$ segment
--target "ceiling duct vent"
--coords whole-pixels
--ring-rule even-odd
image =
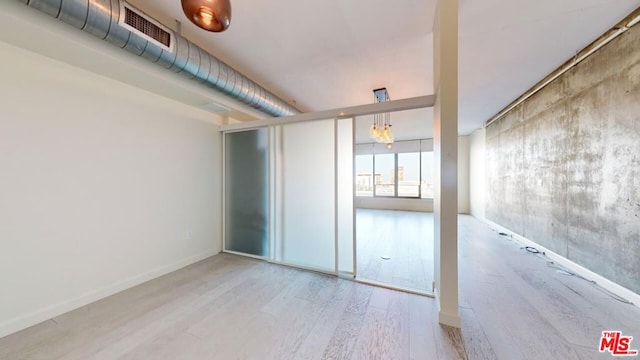
[[[248,78],[184,37],[122,0],[18,0],[29,6],[97,37],[173,72],[181,74],[209,88],[272,116],[288,116],[301,113],[298,109]],[[209,111],[218,111],[210,108]]]
[[[172,32],[139,10],[134,8],[130,5],[123,1],[121,3],[121,9],[119,22],[121,26],[152,42],[168,51],[173,52]]]

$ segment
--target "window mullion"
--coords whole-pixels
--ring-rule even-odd
[[[398,198],[397,197],[399,196],[398,191],[398,153],[395,153],[394,156],[394,170],[395,168],[394,177],[394,197]]]
[[[376,179],[376,170],[375,151],[372,155],[371,159],[372,159],[372,173],[373,193],[373,197],[377,197],[377,193],[376,186],[377,188]]]
[[[419,154],[419,171],[418,194],[418,198],[421,199],[422,199],[422,156],[422,151],[420,151]]]

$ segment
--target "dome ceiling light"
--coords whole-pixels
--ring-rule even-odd
[[[220,32],[224,31],[229,27],[231,18],[231,7],[230,0],[181,0],[182,8],[187,18],[198,27],[211,32]]]

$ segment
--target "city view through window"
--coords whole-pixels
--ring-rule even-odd
[[[433,198],[433,152],[410,152],[405,153],[366,154],[356,156],[356,196],[363,197],[392,197],[415,198]]]

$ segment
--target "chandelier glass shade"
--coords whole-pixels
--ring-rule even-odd
[[[394,136],[391,128],[390,113],[382,113],[374,114],[374,120],[369,130],[369,137],[379,143],[390,144],[394,142]],[[373,90],[375,100],[377,103],[389,101],[389,97],[386,88]]]

